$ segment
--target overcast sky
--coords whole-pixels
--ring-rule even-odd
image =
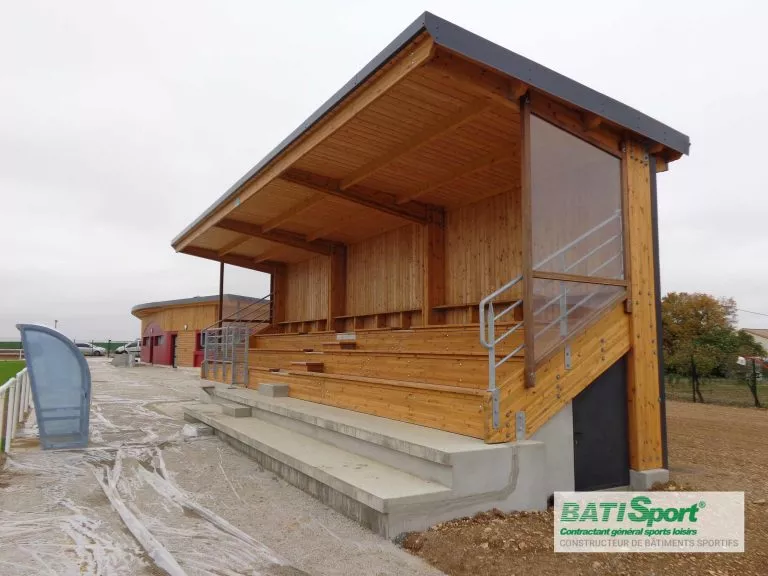
[[[0,337],[16,337],[16,321],[60,322],[60,330],[74,338],[128,338],[138,334],[139,322],[128,313],[135,303],[217,293],[218,264],[173,252],[169,241],[426,9],[657,118],[692,137],[692,152],[659,176],[662,291],[699,291],[736,298],[739,308],[768,313],[768,270],[763,257],[768,251],[766,188],[768,78],[766,71],[768,5],[760,2],[626,2],[410,1],[364,2],[177,0],[73,1],[0,0]],[[260,297],[269,290],[267,276],[227,266],[226,291]],[[768,327],[767,317],[740,314],[741,326]]]

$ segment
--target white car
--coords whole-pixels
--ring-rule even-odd
[[[131,353],[139,355],[141,350],[140,340],[137,339],[133,341],[119,347],[115,349],[115,354]]]
[[[87,343],[75,343],[75,346],[82,352],[84,356],[102,356],[106,354],[106,349],[102,347],[97,346]]]

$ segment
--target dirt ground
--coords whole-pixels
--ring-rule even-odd
[[[184,434],[183,403],[197,400],[200,382],[197,372],[157,367],[115,368],[102,359],[89,360],[93,383],[89,448],[78,450],[40,451],[33,420],[14,444],[0,473],[0,576],[134,576],[168,574],[192,576],[292,576],[307,575],[346,576],[372,575],[437,576],[434,568],[334,511],[260,467],[254,461],[212,436],[189,437]],[[152,554],[139,544],[127,526],[147,530],[156,541]],[[160,571],[169,557],[180,569]],[[129,523],[115,510],[128,511]]]
[[[689,489],[717,491],[745,491],[746,519],[746,552],[742,554],[558,554],[553,553],[553,511],[538,513],[495,514],[490,513],[440,524],[425,532],[410,534],[404,541],[404,547],[451,576],[615,575],[672,576],[768,575],[768,411],[764,410],[675,402],[667,404],[669,454],[672,483]]]

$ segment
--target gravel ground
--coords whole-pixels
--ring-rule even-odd
[[[577,575],[718,576],[722,575],[765,576],[768,572],[768,411],[762,410],[676,402],[667,402],[669,452],[672,484],[669,488],[721,491],[744,491],[746,508],[746,553],[739,554],[554,554],[553,549],[553,512],[511,514],[489,513],[441,524],[425,532],[409,534],[404,543],[405,547],[451,576],[490,575],[496,576],[573,574]]]
[[[90,360],[93,383],[90,447],[84,450],[42,452],[37,445],[32,421],[0,471],[0,572],[3,576],[40,575],[134,575],[165,574],[160,565],[173,574],[234,576],[239,575],[436,575],[440,573],[417,558],[341,516],[258,466],[255,462],[213,437],[185,438],[182,434],[182,405],[197,400],[199,385],[196,371],[155,367],[115,368],[102,359]],[[140,546],[115,508],[121,508],[130,526],[149,532],[154,541],[153,555]]]

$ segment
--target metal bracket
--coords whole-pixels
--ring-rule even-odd
[[[572,367],[572,361],[571,348],[570,343],[566,343],[564,350],[565,362],[565,369],[569,371]]]
[[[515,422],[516,440],[519,441],[525,440],[526,420],[525,411],[518,411],[515,415]]]
[[[498,388],[494,388],[496,389],[491,390],[492,412],[492,421],[493,429],[498,429],[499,425],[499,392]]]

